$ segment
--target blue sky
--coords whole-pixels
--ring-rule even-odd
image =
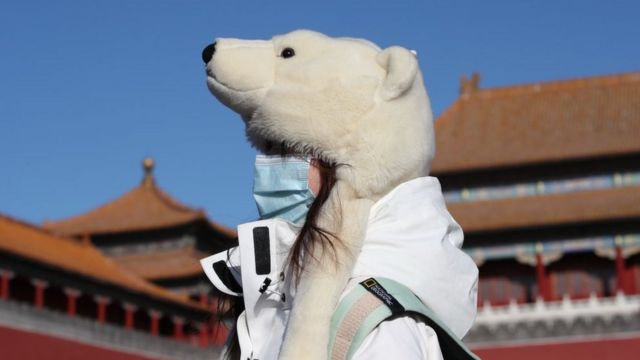
[[[200,51],[216,37],[265,38],[299,28],[308,28],[336,36],[365,37],[382,46],[399,45],[417,50],[435,113],[440,114],[457,96],[459,77],[477,70],[482,74],[481,87],[488,87],[640,70],[639,1],[513,1],[417,1],[229,1],[153,0],[33,1],[2,1],[0,10],[0,213],[37,223],[45,219],[60,219],[84,212],[117,197],[138,184],[142,177],[141,162],[146,155],[156,158],[156,178],[162,188],[190,206],[204,208],[213,220],[232,226],[254,219],[257,213],[250,193],[255,152],[246,143],[240,119],[208,94]]]

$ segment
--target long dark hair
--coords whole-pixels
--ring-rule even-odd
[[[320,176],[320,189],[309,209],[304,224],[293,245],[288,258],[288,266],[297,283],[304,269],[306,261],[304,259],[305,253],[309,256],[313,256],[315,247],[318,246],[323,250],[330,250],[329,254],[335,254],[335,249],[339,244],[338,238],[334,234],[319,226],[317,222],[322,209],[328,198],[336,182],[336,165],[319,160],[313,160],[313,165],[319,170]],[[311,259],[316,261],[319,259]]]
[[[330,254],[335,254],[335,249],[340,243],[336,235],[324,229],[318,225],[318,219],[324,204],[328,199],[337,179],[336,175],[337,165],[314,158],[312,165],[318,168],[320,176],[320,188],[306,216],[305,221],[289,253],[287,265],[297,282],[304,271],[306,263],[304,259],[305,254],[312,256],[316,247],[320,247],[323,251],[330,250]],[[242,297],[223,295],[218,303],[218,320],[221,324],[225,319],[237,319],[244,309],[244,302]],[[227,340],[227,349],[225,359],[240,359],[240,348],[235,325]]]

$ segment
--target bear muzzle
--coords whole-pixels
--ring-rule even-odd
[[[206,65],[207,64],[211,61],[211,60],[215,52],[216,46],[216,42],[213,43],[208,45],[203,49],[202,54],[202,59]]]

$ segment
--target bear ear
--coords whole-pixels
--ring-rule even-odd
[[[394,46],[382,50],[377,56],[377,63],[386,70],[386,76],[381,91],[382,98],[387,101],[391,100],[400,96],[411,87],[418,72],[418,63],[415,55],[408,50],[398,46]]]

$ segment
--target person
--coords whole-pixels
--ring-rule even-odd
[[[233,357],[239,352],[242,359],[319,360],[395,358],[418,359],[465,359],[474,358],[458,340],[469,330],[476,312],[477,266],[460,248],[463,240],[462,230],[447,211],[438,180],[429,175],[435,152],[433,117],[415,52],[395,45],[383,49],[368,40],[345,37],[331,37],[311,30],[297,30],[265,40],[218,38],[202,51],[208,88],[219,101],[237,113],[244,122],[247,138],[261,154],[256,157],[253,193],[261,219],[238,226],[238,246],[202,260],[204,272],[221,292],[235,297],[244,310],[237,308],[235,330],[238,347],[229,346],[225,353]]]
[[[203,268],[213,283],[221,292],[237,297],[235,309],[236,323],[222,355],[227,359],[277,359],[287,327],[288,318],[296,291],[296,280],[304,270],[305,254],[314,244],[326,247],[342,246],[339,239],[328,233],[317,223],[318,215],[332,190],[338,165],[315,159],[286,154],[257,155],[255,167],[254,193],[261,220],[238,226],[239,247],[203,259]],[[475,317],[476,305],[477,267],[460,249],[463,238],[462,231],[446,209],[438,180],[428,176],[402,183],[375,203],[371,210],[364,243],[341,300],[367,278],[390,278],[406,286],[443,321],[459,339],[468,331]],[[444,358],[439,337],[434,328],[413,313],[392,317],[378,324],[351,353],[350,359],[422,359],[435,360]]]

